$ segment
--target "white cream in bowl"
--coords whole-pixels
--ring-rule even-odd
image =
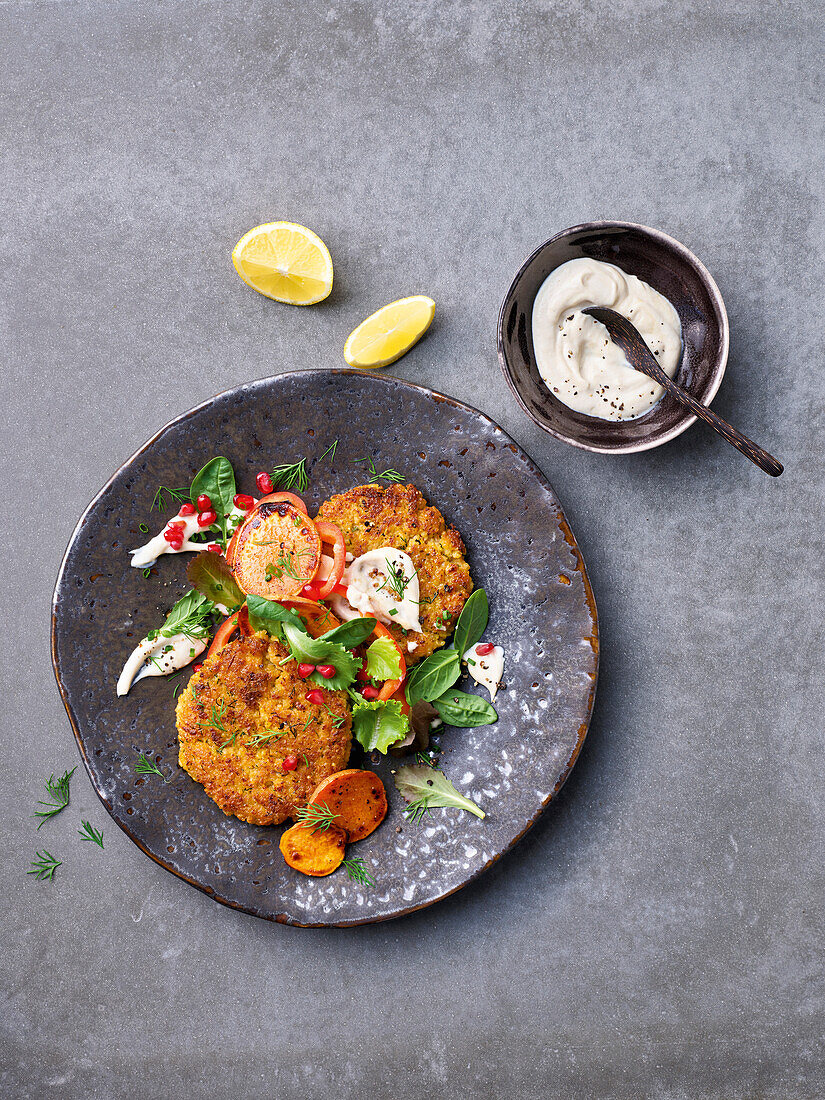
[[[533,341],[538,371],[551,392],[568,407],[588,415],[609,420],[627,420],[641,416],[660,400],[665,389],[631,367],[621,349],[612,342],[604,325],[580,311],[589,306],[606,306],[631,320],[668,376],[675,376],[682,348],[680,318],[670,301],[643,281],[610,263],[583,257],[562,264],[547,277],[537,293],[532,312]]]

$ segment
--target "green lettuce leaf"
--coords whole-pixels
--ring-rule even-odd
[[[394,643],[388,637],[379,637],[366,649],[367,665],[367,671],[370,677],[381,680],[397,680],[401,678],[401,670],[399,653]]]
[[[455,629],[453,643],[455,649],[462,658],[467,651],[480,640],[488,622],[489,610],[487,595],[484,589],[476,589],[470,596],[464,606],[460,615]]]
[[[324,637],[314,639],[302,629],[289,622],[282,622],[283,634],[293,656],[298,662],[316,665],[332,665],[336,670],[335,675],[328,679],[315,672],[308,678],[314,683],[330,690],[344,690],[356,680],[356,673],[361,666],[361,661],[341,644],[327,641]]]
[[[386,753],[389,747],[407,736],[409,728],[409,719],[402,713],[401,703],[395,700],[388,701],[365,701],[354,705],[353,712],[352,730],[357,741],[368,751],[377,750],[382,753]]]
[[[405,813],[411,821],[419,821],[432,807],[453,807],[465,810],[482,819],[487,815],[470,799],[460,794],[443,772],[424,764],[400,767],[394,777],[398,790],[409,804]]]

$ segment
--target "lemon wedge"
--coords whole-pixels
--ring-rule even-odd
[[[317,303],[327,298],[331,291],[333,282],[333,266],[329,251],[322,240],[314,232],[299,224],[281,221],[259,225],[244,235],[235,247],[232,254],[233,263],[242,280],[255,290],[274,300],[295,305],[308,305]]]
[[[364,320],[349,336],[344,347],[344,358],[349,365],[364,369],[380,368],[389,365],[409,351],[428,329],[433,319],[436,303],[427,296],[417,295],[398,300],[383,307]]]

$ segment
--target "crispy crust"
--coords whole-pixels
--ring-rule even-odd
[[[346,767],[351,747],[351,717],[345,693],[323,690],[327,709],[306,702],[307,684],[298,677],[294,660],[282,666],[278,663],[289,655],[288,648],[263,633],[232,639],[222,650],[207,659],[180,696],[176,709],[180,765],[197,781],[224,812],[256,825],[280,824],[306,804],[317,785],[328,776]],[[255,735],[283,729],[285,734],[256,747],[248,744]],[[298,767],[285,773],[281,765],[288,755],[298,756]],[[337,729],[332,716],[346,716]]]
[[[318,516],[338,524],[343,531],[348,552],[355,557],[383,546],[391,546],[407,552],[417,570],[422,601],[418,613],[424,632],[403,634],[401,628],[393,624],[388,627],[403,650],[409,665],[414,665],[445,644],[473,587],[469,569],[464,557],[466,551],[459,532],[446,524],[441,512],[428,504],[418,489],[411,485],[392,484],[386,487],[375,485],[360,486],[332,498],[322,505]],[[416,647],[410,652],[406,643],[413,643]]]

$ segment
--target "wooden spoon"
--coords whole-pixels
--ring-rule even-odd
[[[779,461],[734,428],[726,421],[697,400],[672,380],[664,371],[633,324],[616,311],[605,307],[588,307],[581,311],[593,317],[606,327],[612,340],[620,347],[633,368],[649,376],[666,389],[677,400],[710,426],[767,474],[776,477],[783,473],[783,466]]]

